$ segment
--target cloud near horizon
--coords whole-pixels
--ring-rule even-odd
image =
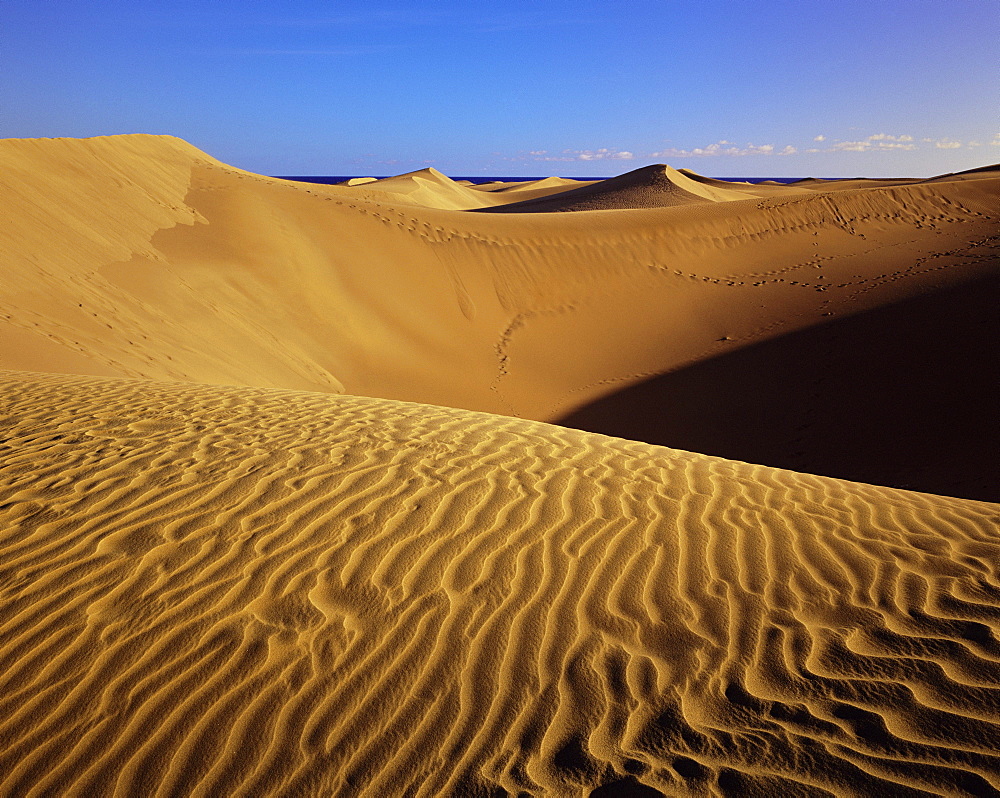
[[[551,154],[545,150],[537,150],[531,151],[526,155],[533,160],[570,162],[575,161],[620,160],[633,160],[636,156],[632,151],[618,150],[614,148],[600,148],[592,150],[564,150],[559,154]]]
[[[582,150],[564,150],[555,154],[545,150],[533,150],[508,160],[556,161],[561,162],[681,158],[735,157],[829,153],[852,153],[910,151],[931,147],[946,150],[983,146],[981,141],[964,142],[950,137],[917,139],[911,134],[891,134],[879,132],[855,141],[831,140],[822,133],[811,139],[823,146],[800,149],[790,143],[781,148],[772,144],[758,145],[751,143],[741,146],[725,139],[702,147],[684,148],[670,147],[655,152],[641,153],[613,148],[602,148]],[[1000,132],[988,143],[992,146],[1000,146]]]
[[[712,157],[721,156],[738,157],[750,155],[769,155],[774,153],[775,145],[757,145],[749,143],[742,148],[726,140],[721,141],[706,146],[689,149],[669,148],[650,154],[650,157]]]
[[[913,136],[907,134],[899,135],[894,135],[883,133],[878,133],[869,136],[867,139],[855,141],[837,141],[825,150],[815,150],[819,152],[827,151],[838,152],[863,152],[897,150],[914,150],[918,148]]]

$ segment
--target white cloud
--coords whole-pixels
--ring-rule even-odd
[[[595,150],[575,151],[575,155],[575,160],[587,161],[600,160],[631,160],[635,157],[633,153],[628,151],[618,151],[606,148]],[[574,151],[569,151],[572,155]]]
[[[838,141],[829,148],[830,151],[862,152],[896,150],[912,150],[916,149],[912,136],[891,136],[887,134],[875,134],[866,140],[856,141]]]
[[[826,140],[826,136],[821,134],[814,137],[813,141],[818,142],[822,142]]]
[[[928,137],[917,138],[908,134],[898,134],[876,133],[862,139],[847,141],[837,140],[823,148],[811,148],[804,151],[809,153],[824,152],[884,152],[896,150],[909,151],[929,148],[932,144],[934,149],[950,150],[966,147],[973,148],[980,147],[987,143],[984,139],[972,140],[964,143],[960,139],[949,137],[934,138]],[[1000,147],[1000,133],[997,133],[989,144]]]
[[[719,142],[702,147],[687,149],[669,148],[659,152],[653,152],[650,156],[655,158],[664,157],[708,157],[721,156],[738,157],[750,155],[769,155],[774,153],[775,145],[756,145],[749,143],[744,147],[737,146],[726,140],[720,140]]]
[[[791,145],[787,145],[787,146],[777,154],[782,155],[792,155],[798,152],[797,148],[796,148]]]
[[[914,138],[909,135],[901,135],[897,136],[883,133],[879,133],[868,137],[868,141],[883,142],[913,142]]]
[[[843,151],[862,152],[869,151],[873,148],[871,142],[867,141],[857,141],[851,142],[839,141],[829,148],[832,151]]]
[[[550,154],[545,150],[531,151],[514,160],[524,160],[530,158],[531,160],[567,162],[580,161],[613,160],[632,160],[636,157],[633,152],[608,148],[600,148],[595,150],[565,150],[560,154]]]

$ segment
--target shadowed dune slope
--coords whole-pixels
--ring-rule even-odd
[[[1000,502],[1000,345],[1000,278],[999,274],[803,330],[662,375],[601,398],[558,420],[566,426],[751,462],[946,495]]]
[[[730,188],[722,181],[697,179],[663,164],[645,166],[619,176],[540,198],[527,199],[523,201],[481,210],[485,212],[521,213],[530,212],[553,212],[663,207],[738,200],[760,196],[742,189]]]
[[[263,177],[226,166],[178,139],[162,136],[125,136],[82,140],[7,140],[0,142],[0,257],[5,286],[0,295],[0,368],[370,395],[550,420],[633,383],[793,331],[993,273],[998,269],[996,226],[1000,181],[994,172],[925,184],[837,190],[814,189],[756,198],[656,166],[641,172],[691,200],[674,206],[561,213],[480,214],[414,204],[412,196],[361,186],[321,186]],[[456,191],[483,198],[519,196],[516,190],[491,196],[429,172],[392,179],[425,192],[427,204],[447,203]],[[628,191],[640,184],[634,173],[589,187]]]
[[[747,181],[726,181],[701,175],[689,169],[682,168],[675,171],[685,177],[697,182],[710,186],[731,190],[753,190],[756,184],[751,183]],[[776,181],[763,181],[774,186]]]
[[[369,398],[5,372],[2,376],[0,479],[0,792],[4,795],[528,795],[635,794],[654,789],[670,795],[987,795],[1000,790],[1000,507],[782,471],[498,416]]]

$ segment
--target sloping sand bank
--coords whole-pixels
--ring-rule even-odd
[[[996,171],[939,181],[858,188],[776,188],[773,196],[736,199],[747,186],[723,189],[660,166],[668,199],[676,191],[728,192],[725,202],[702,196],[690,204],[632,209],[609,206],[607,185],[635,189],[636,173],[552,195],[601,190],[605,209],[567,213],[478,213],[414,204],[413,192],[447,206],[458,192],[492,201],[518,198],[518,192],[478,192],[432,172],[390,179],[413,193],[281,181],[233,169],[171,137],[127,136],[102,139],[0,142],[0,255],[6,278],[0,301],[0,368],[352,393],[551,420],[629,385],[791,332],[998,272],[1000,180]]]
[[[651,788],[672,795],[987,795],[1000,787],[1000,506],[875,487],[749,465],[510,418],[370,398],[6,372],[2,377],[0,576],[0,792],[5,795],[348,795],[643,794]]]

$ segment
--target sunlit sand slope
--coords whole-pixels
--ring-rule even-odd
[[[995,171],[938,182],[837,190],[799,189],[758,198],[658,166],[667,188],[638,185],[635,173],[562,192],[597,191],[605,209],[567,213],[482,213],[448,209],[457,195],[507,201],[525,194],[472,190],[430,170],[390,181],[402,191],[288,182],[236,170],[169,136],[126,136],[83,140],[8,140],[0,142],[0,257],[5,281],[0,297],[0,368],[372,395],[550,420],[629,385],[786,333],[998,271],[1000,180]],[[618,207],[610,198],[635,200],[637,186],[665,207]],[[694,200],[671,206],[677,191]],[[551,181],[534,192],[562,189]]]
[[[3,376],[0,495],[0,792],[4,795],[531,795],[640,794],[643,786],[672,795],[987,795],[1000,787],[1000,505],[929,496],[754,466],[510,418],[370,398],[5,372]]]
[[[355,183],[354,187],[363,185],[366,192],[385,192],[386,196],[392,200],[421,206],[457,210],[476,208],[504,201],[502,196],[498,198],[488,193],[473,190],[471,187],[455,181],[433,168],[427,168],[401,175],[376,180],[371,182]]]

